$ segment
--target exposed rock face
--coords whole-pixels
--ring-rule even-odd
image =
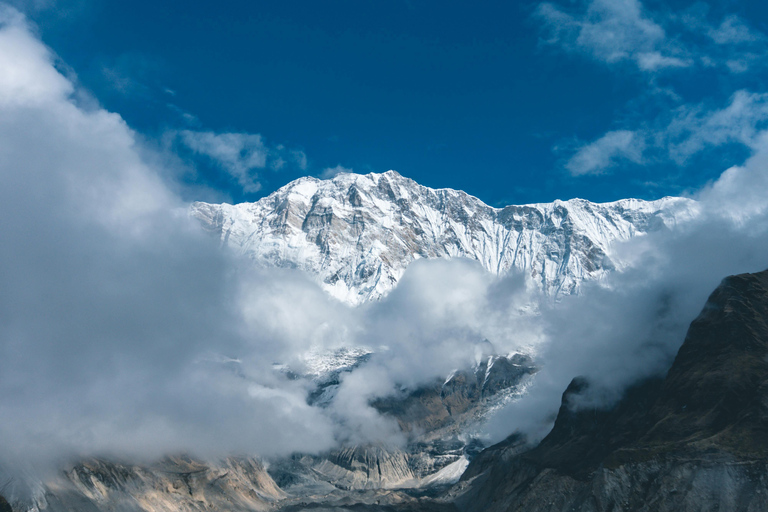
[[[495,405],[519,393],[521,384],[537,370],[530,357],[520,354],[509,356],[487,356],[472,370],[454,372],[448,379],[415,389],[403,390],[400,395],[376,401],[372,404],[381,413],[394,417],[411,441],[404,450],[374,446],[359,446],[347,447],[321,455],[299,455],[272,463],[268,471],[281,488],[296,496],[326,494],[341,490],[362,490],[423,487],[456,483],[468,462],[483,446],[467,433],[481,424],[484,415]],[[350,371],[367,360],[369,354],[361,353],[343,369],[321,375],[316,391],[309,398],[322,406],[326,398],[332,395],[343,371]]]
[[[423,440],[432,440],[462,433],[463,427],[476,422],[491,406],[507,397],[509,393],[519,392],[526,378],[536,372],[537,368],[529,356],[521,354],[514,354],[509,357],[503,356],[487,356],[471,371],[456,371],[443,382],[439,381],[430,386],[426,386],[405,392],[401,395],[375,401],[372,405],[381,412],[395,417],[404,432],[421,431]]]
[[[574,293],[584,279],[597,279],[621,264],[611,252],[612,243],[667,226],[694,215],[697,205],[689,199],[669,198],[648,202],[633,199],[601,204],[576,199],[551,203],[493,208],[461,191],[428,188],[391,171],[381,174],[342,174],[325,181],[307,177],[296,180],[257,202],[234,205],[194,203],[189,212],[227,246],[264,264],[300,268],[316,276],[327,291],[339,299],[354,305],[386,295],[396,284],[409,264],[417,258],[465,257],[476,260],[492,273],[501,274],[513,269],[525,272],[550,296]]]
[[[277,500],[285,496],[270,477],[261,463],[253,459],[227,459],[220,464],[214,465],[181,457],[167,459],[148,467],[95,460],[84,461],[69,469],[60,480],[47,484],[47,492],[37,505],[40,509],[53,512],[74,511],[82,512],[107,510],[144,512],[162,510],[203,511],[208,510],[251,511],[268,510]]]
[[[726,278],[710,298],[700,316],[693,323],[667,377],[648,380],[628,391],[622,401],[611,410],[572,410],[570,403],[589,383],[576,379],[565,393],[554,429],[536,448],[526,451],[516,436],[485,451],[472,462],[452,495],[460,510],[581,511],[624,510],[651,511],[749,511],[768,510],[768,271]]]
[[[269,471],[281,488],[290,494],[296,496],[325,495],[339,490],[354,491],[360,490],[400,488],[414,483],[416,478],[409,466],[409,453],[395,448],[388,449],[378,446],[356,446],[343,448],[321,456],[302,455],[298,454],[290,458],[274,461],[271,465]]]

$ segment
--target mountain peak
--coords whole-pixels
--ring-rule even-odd
[[[460,190],[427,188],[393,171],[365,174],[341,173],[328,180],[307,177],[296,180],[257,202],[234,205],[193,203],[189,212],[226,245],[261,264],[298,267],[316,276],[324,288],[339,300],[355,305],[383,297],[394,287],[412,260],[423,258],[469,258],[478,261],[490,272],[500,274],[513,270],[525,272],[547,294],[553,297],[576,292],[583,280],[597,279],[622,264],[610,251],[613,243],[671,225],[693,214],[695,203],[689,199],[669,198],[651,202],[634,199],[598,204],[581,199],[495,208]]]

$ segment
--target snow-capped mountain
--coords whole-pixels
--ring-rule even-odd
[[[462,257],[478,260],[488,271],[499,274],[515,269],[527,272],[546,294],[554,297],[577,292],[581,281],[599,278],[622,264],[610,250],[613,243],[671,225],[694,214],[696,206],[693,200],[669,197],[651,202],[633,199],[599,204],[579,199],[549,203],[493,208],[462,191],[424,187],[394,171],[378,174],[340,174],[328,181],[304,176],[256,202],[233,205],[196,202],[191,205],[191,215],[219,237],[223,245],[264,264],[300,268],[316,276],[329,293],[340,300],[355,305],[384,296],[395,286],[409,264],[416,259]]]

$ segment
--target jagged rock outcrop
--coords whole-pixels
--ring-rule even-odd
[[[563,395],[563,403],[551,433],[536,447],[526,451],[520,438],[515,436],[483,452],[472,462],[452,495],[458,508],[465,511],[606,511],[621,510],[644,511],[768,511],[768,271],[729,277],[722,282],[692,325],[667,377],[650,379],[628,390],[622,401],[610,410],[574,410],[571,403],[590,384],[577,378]]]
[[[613,243],[674,224],[695,214],[696,203],[688,199],[671,197],[649,202],[632,199],[600,204],[578,199],[551,203],[493,208],[462,191],[427,188],[392,171],[381,174],[341,174],[330,180],[300,178],[257,202],[232,205],[195,202],[189,213],[220,239],[222,244],[263,264],[299,268],[315,276],[329,293],[340,300],[356,305],[386,295],[396,284],[409,264],[416,259],[462,257],[477,260],[489,271],[499,275],[515,268],[528,274],[543,291],[551,296],[576,292],[582,280],[599,278],[623,263],[610,251]]]

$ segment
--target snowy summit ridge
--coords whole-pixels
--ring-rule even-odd
[[[528,273],[544,292],[553,297],[577,292],[581,281],[595,279],[622,265],[610,251],[613,243],[668,226],[693,215],[696,203],[690,199],[669,197],[654,201],[628,199],[607,203],[593,203],[581,199],[495,208],[462,191],[425,187],[393,171],[363,175],[343,173],[327,181],[303,176],[254,203],[228,204],[192,203],[190,213],[208,230],[216,234],[224,245],[262,264],[300,268],[316,276],[327,291],[340,300],[355,305],[383,297],[395,286],[409,264],[416,259],[464,257],[476,260],[491,272],[500,275],[514,268]]]

